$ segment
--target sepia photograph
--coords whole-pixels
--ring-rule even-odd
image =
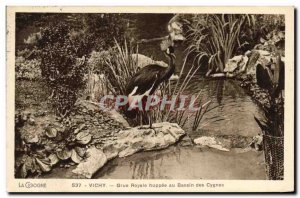
[[[239,186],[230,186],[226,182],[249,182],[257,184],[257,191],[277,191],[277,187],[264,189],[263,183],[281,186],[282,190],[293,189],[293,185],[284,186],[284,181],[293,184],[294,156],[293,138],[294,132],[294,86],[293,7],[251,9],[223,8],[218,9],[200,8],[188,9],[148,8],[143,12],[133,8],[113,9],[82,8],[54,7],[7,7],[8,55],[8,110],[8,152],[14,155],[9,158],[9,181],[9,188],[18,191],[87,191],[121,191],[140,191],[139,187],[152,191],[208,191],[226,191],[226,187],[238,192]],[[70,182],[69,190],[57,188],[60,182]],[[55,189],[49,187],[48,181],[56,185]],[[244,189],[252,187],[245,183]]]

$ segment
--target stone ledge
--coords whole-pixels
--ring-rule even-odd
[[[103,149],[98,149],[94,147],[90,147],[87,152],[89,153],[89,157],[78,165],[72,172],[80,176],[83,176],[87,178],[90,178],[101,168],[110,160],[116,157],[125,157],[141,151],[146,151],[163,149],[179,141],[180,138],[186,134],[185,132],[178,124],[174,123],[163,122],[163,123],[153,123],[153,129],[151,129],[146,126],[136,127],[120,131],[115,142],[104,146]]]

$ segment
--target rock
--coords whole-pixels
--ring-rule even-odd
[[[217,78],[221,78],[227,76],[223,73],[213,73],[215,74],[211,74],[210,77]]]
[[[248,75],[255,76],[256,70],[256,63],[260,56],[260,54],[257,50],[253,50],[251,53],[251,55],[250,55],[246,71],[247,76]]]
[[[173,74],[170,78],[169,80],[172,81],[176,81],[180,78],[178,77],[180,76],[176,75]]]
[[[106,156],[107,160],[110,160],[116,157],[117,155],[118,157],[119,152],[119,148],[115,145],[112,143],[107,144],[105,147],[104,145],[103,151]]]
[[[25,142],[31,144],[36,143],[40,140],[39,139],[38,135],[32,135],[30,134],[26,136],[25,135],[24,140]]]
[[[120,113],[113,109],[113,110],[105,112],[110,118],[115,119],[113,120],[119,123],[124,127],[129,127],[129,125],[127,121],[125,119]]]
[[[80,110],[84,113],[88,112],[88,110],[97,111],[99,110],[99,105],[96,103],[91,102],[86,100],[77,100],[75,104],[75,105],[78,109],[82,109]],[[84,119],[84,116],[80,116],[80,118]]]
[[[228,151],[230,150],[224,147],[223,146],[220,142],[216,141],[216,138],[214,137],[204,136],[202,137],[201,137],[194,139],[194,143],[201,146],[206,146],[212,148],[213,148],[224,151]]]
[[[156,150],[166,148],[171,145],[177,142],[185,133],[178,124],[174,123],[162,122],[164,123],[154,123],[152,129],[149,128],[149,126],[145,126],[130,128],[125,130],[121,130],[117,135],[116,140],[104,146],[103,149],[98,149],[93,146],[88,149],[88,158],[83,162],[81,162],[73,172],[88,178],[91,178],[93,174],[101,168],[107,161],[116,157],[125,157],[133,154],[140,151]]]
[[[232,72],[238,67],[238,63],[241,61],[243,56],[241,55],[237,56],[236,56],[228,60],[225,66],[224,71],[225,72]]]
[[[233,73],[233,72],[237,70],[237,69],[242,70],[246,67],[248,61],[248,57],[247,56],[239,55],[240,56],[236,56],[228,60],[225,66],[224,71],[225,72]]]
[[[141,127],[137,127],[125,130],[119,132],[116,142],[114,146],[119,149],[118,157],[123,157],[131,155],[139,151],[153,150],[165,148],[174,143],[178,141],[180,137],[184,135],[185,133],[177,124],[165,122],[163,123],[157,123],[153,124],[153,129],[149,129],[147,126]]]
[[[212,136],[209,134],[202,134],[203,136],[194,140],[195,143],[201,146],[207,146],[213,148],[215,148],[221,150],[241,149],[248,149],[250,144],[253,142],[253,138],[251,137],[244,136],[238,135],[216,135]]]
[[[255,150],[259,151],[262,150],[263,138],[262,136],[258,135],[254,137],[253,138],[253,139],[251,143],[250,142],[250,147],[255,148]]]
[[[89,153],[89,158],[88,158],[83,162],[79,163],[79,165],[73,170],[71,171],[74,173],[83,176],[87,178],[91,178],[95,172],[96,173],[107,161],[107,158],[103,151],[94,147],[90,147],[87,152]]]
[[[99,111],[99,105],[97,103],[85,100],[78,100],[75,105],[78,106],[80,106],[86,112],[90,111],[94,112],[94,113]],[[129,127],[129,125],[128,123],[120,113],[113,109],[113,110],[103,112],[104,115],[107,116],[112,119],[116,122],[121,124],[124,127]],[[91,119],[92,118],[89,116],[87,116],[91,118],[88,119]],[[77,132],[79,132],[78,130]]]

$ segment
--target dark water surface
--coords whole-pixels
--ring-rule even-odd
[[[262,116],[262,111],[251,99],[239,85],[237,81],[228,79],[211,80],[195,77],[188,86],[186,93],[196,95],[201,90],[202,103],[212,100],[208,109],[212,108],[212,110],[205,113],[197,131],[200,133],[208,135],[237,135],[241,136],[252,137],[260,133],[260,129],[254,119],[254,115],[259,118]],[[186,127],[187,131],[191,131],[191,127],[193,120],[192,118]],[[197,134],[191,133],[190,136],[197,136]]]

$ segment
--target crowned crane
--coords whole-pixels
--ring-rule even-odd
[[[139,102],[145,101],[143,100],[153,94],[160,84],[164,82],[169,80],[172,75],[175,71],[175,62],[174,48],[170,45],[164,52],[167,57],[168,57],[169,61],[169,67],[163,67],[159,65],[155,64],[150,64],[144,67],[137,72],[130,80],[126,87],[126,94],[128,97],[128,106],[130,106],[134,99],[134,97],[138,98]],[[129,117],[133,117],[137,114],[135,109],[130,110],[126,109],[125,114]],[[150,114],[148,114],[149,124],[150,128],[152,128],[152,120]],[[149,113],[149,111],[146,112]],[[143,109],[144,111],[144,106]]]

